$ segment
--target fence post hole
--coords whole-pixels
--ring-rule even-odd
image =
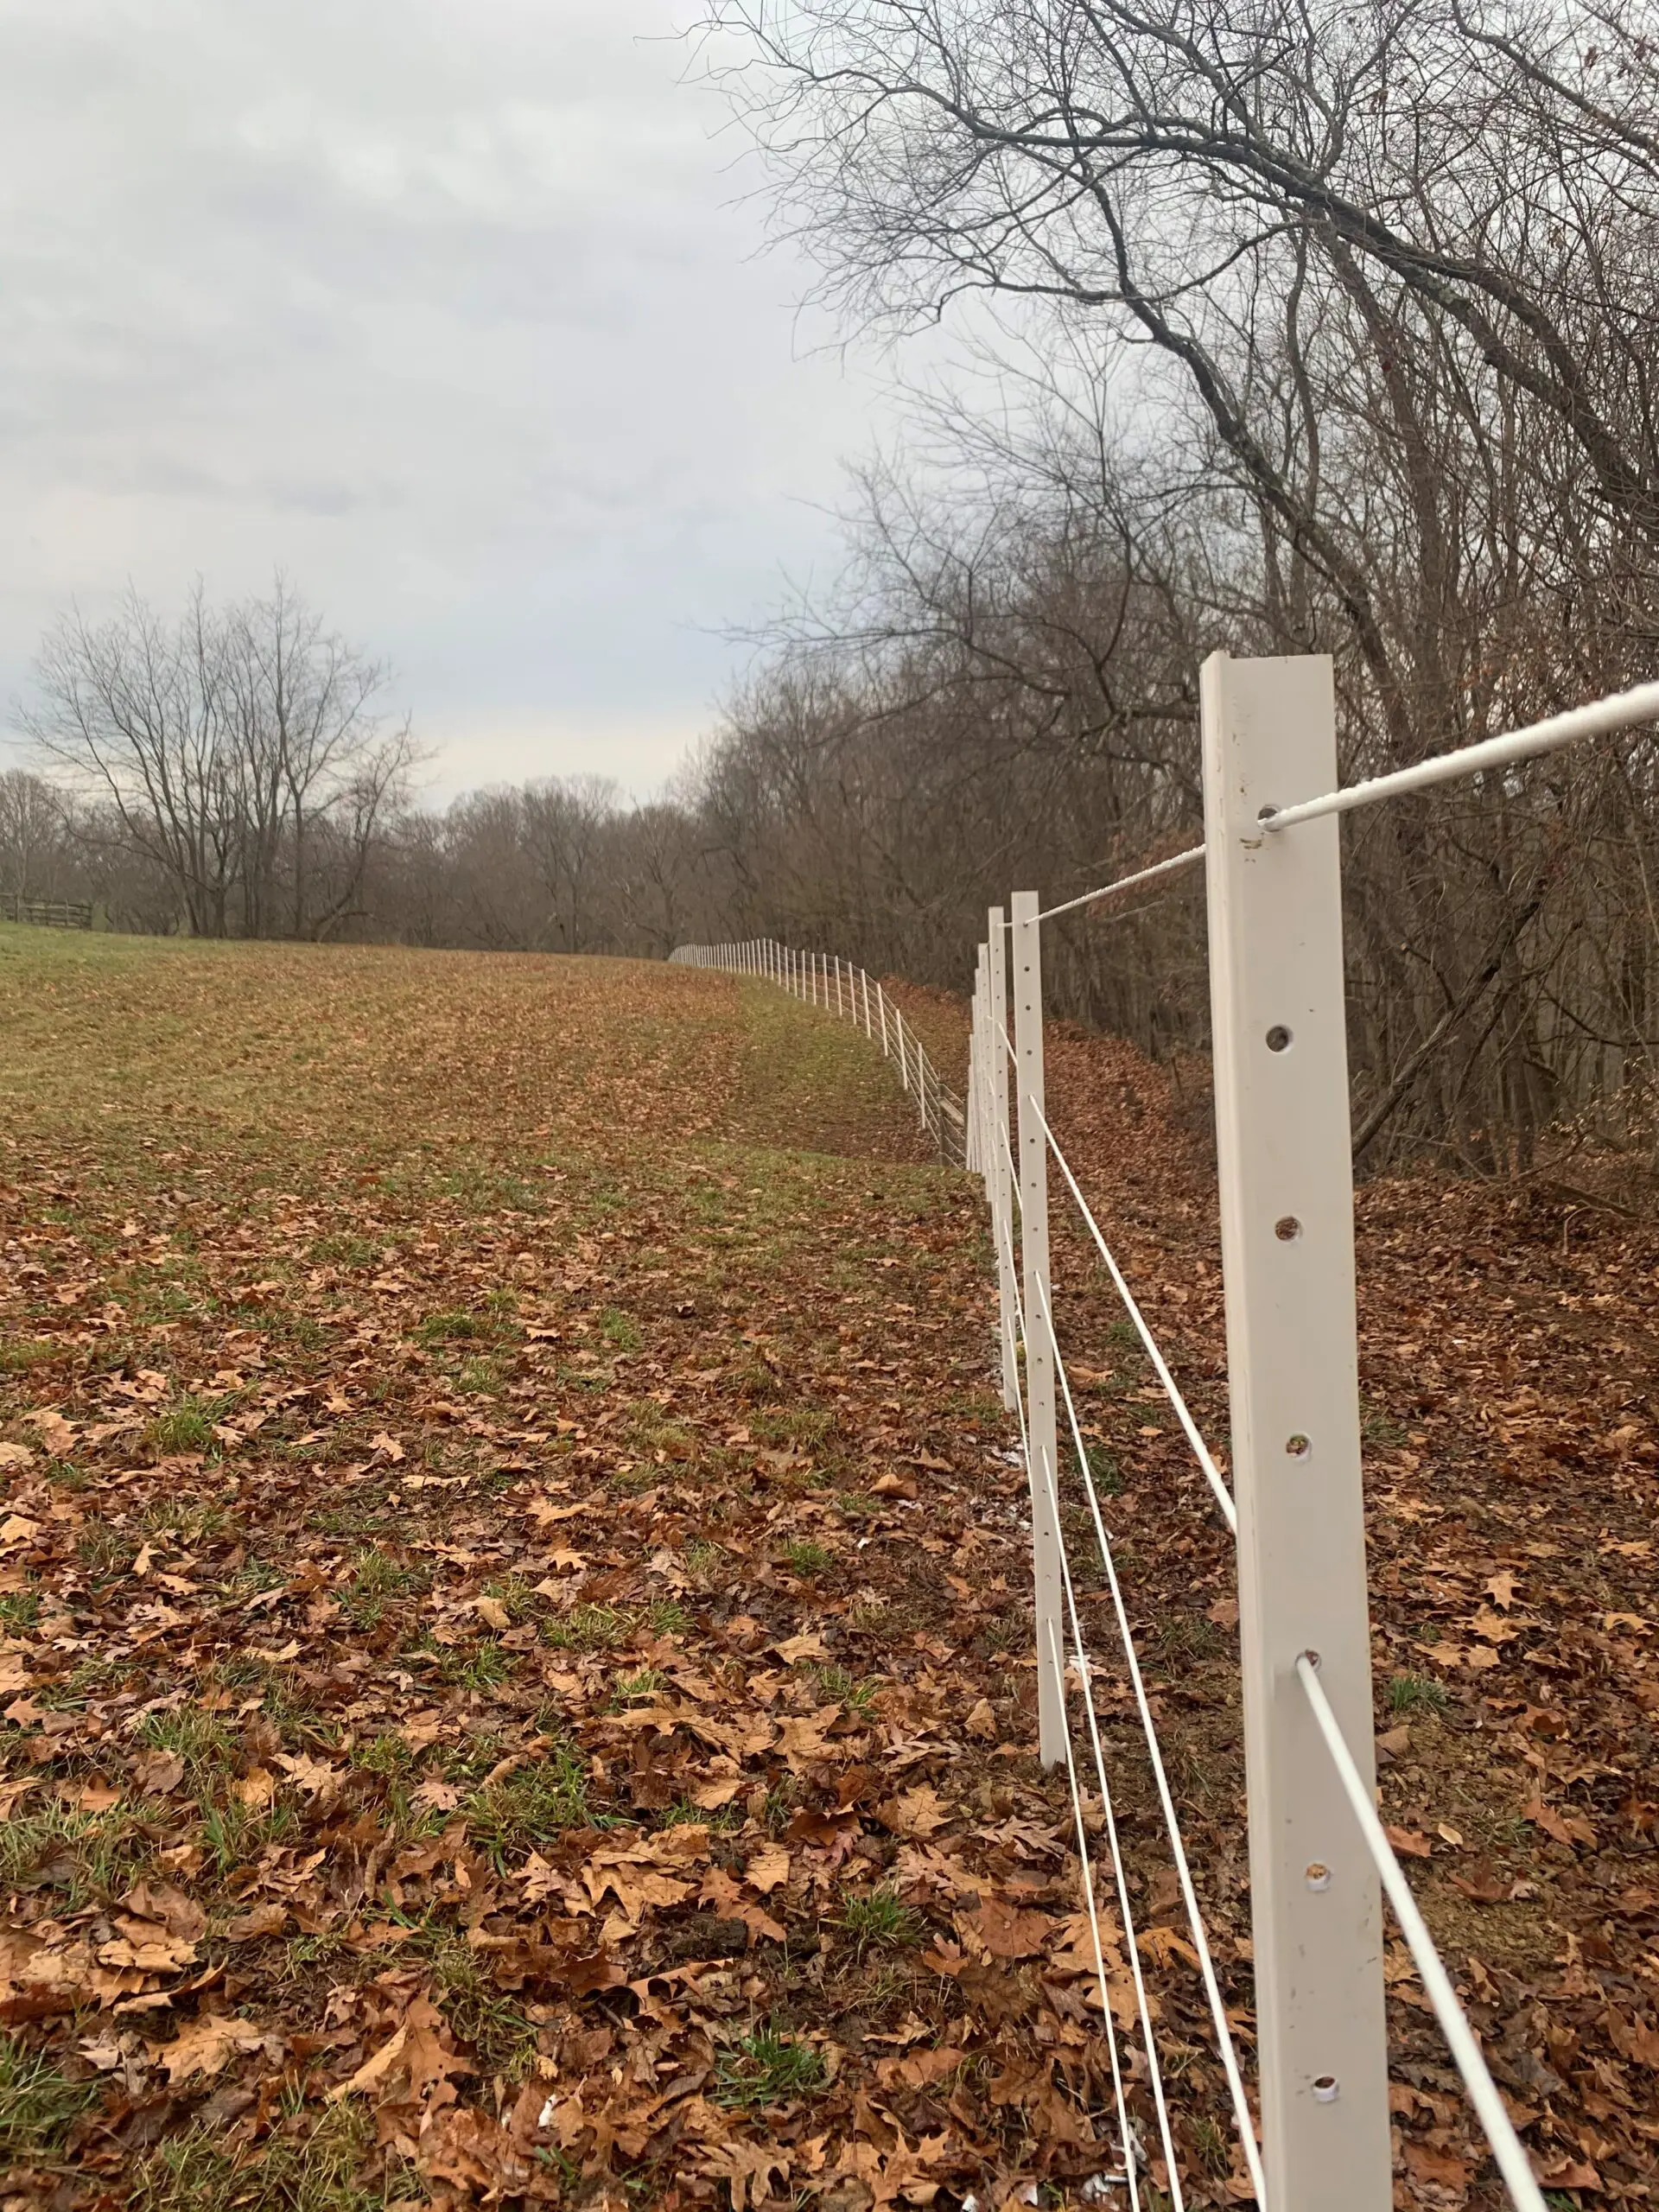
[[[1316,1652],[1320,1681],[1368,1786],[1374,1786],[1373,1717],[1358,1425],[1351,1165],[1337,819],[1319,819],[1274,837],[1262,830],[1262,813],[1319,794],[1337,783],[1332,660],[1324,656],[1235,661],[1218,652],[1204,664],[1201,692],[1215,1090],[1234,1474],[1255,1962],[1265,2166],[1273,2212],[1387,2212],[1392,2199],[1379,1882],[1294,1670],[1300,1655]]]
[[[1036,892],[1018,892],[1011,901],[1018,1165],[1020,1206],[1020,1244],[1023,1284],[1027,1439],[1031,1494],[1039,1701],[1039,1756],[1046,1767],[1065,1759],[1067,1724],[1060,1654],[1064,1647],[1058,1483],[1056,1387],[1052,1338],[1041,1316],[1052,1311],[1047,1203],[1047,1145],[1042,1125],[1045,1103],[1039,898]]]

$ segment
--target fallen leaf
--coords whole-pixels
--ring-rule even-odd
[[[744,1874],[745,1884],[764,1895],[768,1895],[788,1881],[791,1866],[791,1854],[782,1846],[775,1843],[763,1846],[749,1858]]]
[[[135,1780],[141,1794],[162,1796],[170,1794],[180,1786],[185,1776],[185,1762],[177,1753],[158,1751],[141,1757],[135,1770]]]
[[[1385,1834],[1396,1853],[1426,1859],[1432,1855],[1433,1845],[1429,1838],[1418,1831],[1409,1830],[1393,1825],[1386,1825]]]
[[[1559,1813],[1544,1804],[1541,1798],[1535,1797],[1522,1808],[1521,1817],[1531,1821],[1555,1840],[1569,1847],[1580,1842],[1592,1848],[1596,1842],[1596,1830],[1587,1820],[1568,1814]]]
[[[173,1973],[193,1962],[197,1954],[197,1943],[187,1937],[176,1937],[162,1925],[118,1916],[115,1923],[121,1934],[98,1946],[96,1955],[101,1965],[114,1967],[132,1967],[145,1973]]]
[[[795,1664],[810,1658],[822,1658],[826,1656],[826,1649],[822,1635],[816,1631],[805,1631],[775,1643],[770,1648],[788,1663]]]
[[[50,1456],[58,1459],[67,1459],[73,1453],[77,1430],[54,1409],[48,1408],[28,1414],[23,1418],[38,1431]]]
[[[913,1477],[888,1471],[874,1479],[870,1487],[872,1494],[880,1497],[895,1497],[914,1501],[918,1496],[918,1485]]]
[[[987,1897],[977,1909],[957,1915],[957,1926],[993,1958],[1010,1961],[1039,1955],[1057,1925],[1052,1916],[1045,1913],[1015,1908],[998,1897]]]
[[[227,1924],[225,1931],[227,1940],[235,1943],[256,1941],[280,1933],[288,1920],[288,1911],[284,1905],[273,1902],[256,1905],[246,1913],[234,1916]]]
[[[282,1768],[293,1784],[309,1798],[320,1799],[336,1794],[341,1783],[341,1770],[303,1753],[276,1755],[276,1764]]]
[[[198,2075],[209,2079],[217,2075],[232,2054],[266,2047],[270,2039],[266,2031],[251,2022],[232,2016],[215,2014],[186,2024],[171,2043],[145,2046],[152,2061],[164,2066],[169,2085],[175,2085]]]
[[[922,1784],[884,1802],[878,1809],[880,1818],[891,1832],[902,1837],[924,1840],[950,1824],[955,1815],[930,1784]]]

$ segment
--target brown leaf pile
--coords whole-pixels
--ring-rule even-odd
[[[7,2203],[72,2207],[499,2202],[883,2206],[1001,2202],[1111,2170],[1117,2152],[1063,1788],[1034,1766],[1020,1484],[991,1396],[976,1220],[963,1182],[929,1163],[878,1056],[761,987],[617,964],[142,946],[111,942],[0,970],[19,1051],[0,1163],[7,1357],[0,1383],[3,1729],[0,2057],[33,2099],[2,2136]]]
[[[7,2204],[364,2212],[385,2204],[957,2206],[1123,2200],[1098,1993],[1064,1781],[1036,1769],[1025,1487],[990,1382],[983,1224],[968,1182],[931,1166],[878,1054],[762,986],[619,963],[41,942],[12,933],[0,1008],[16,1042],[0,1160],[6,1356],[0,1366],[1,2147]],[[1550,1203],[1402,1183],[1364,1194],[1365,1363],[1385,1813],[1550,2187],[1640,2202],[1656,2131],[1650,1558],[1653,1454],[1645,1388],[1653,1255],[1619,1217]],[[1083,1249],[1058,1230],[1060,1316],[1228,2002],[1249,2058],[1249,1933],[1228,1545],[1161,1398]],[[1061,1034],[1052,1048],[1057,1122],[1213,1439],[1224,1436],[1212,1198],[1180,1098],[1121,1047]],[[1249,2194],[1080,1497],[1065,1508],[1100,1670],[1096,1688],[1190,2203],[1227,2205]],[[1398,1947],[1389,1954],[1402,2190],[1425,2207],[1501,2202]],[[1164,2177],[1144,2063],[1125,2036],[1129,2101],[1155,2188]],[[1134,2015],[1124,1933],[1101,1923],[1113,2015]],[[919,1014],[942,1047],[960,1015],[935,999]]]

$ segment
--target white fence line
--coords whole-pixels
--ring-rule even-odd
[[[1233,1478],[1230,1492],[1045,1115],[1039,1048],[1008,1038],[1004,1007],[1009,942],[1001,908],[991,909],[976,973],[968,1104],[969,1163],[983,1180],[995,1242],[1006,1395],[1008,1348],[1023,1344],[1027,1394],[1012,1377],[1034,1495],[1052,1461],[1029,1415],[1047,1370],[1058,1380],[1198,1951],[1254,2194],[1272,2212],[1385,2212],[1393,2202],[1379,1887],[1385,1889],[1515,2207],[1544,2212],[1540,2187],[1375,1810],[1374,1726],[1358,1435],[1351,1125],[1345,1052],[1337,817],[1357,805],[1510,766],[1581,738],[1659,716],[1659,684],[1636,690],[1367,785],[1334,791],[1334,706],[1329,660],[1233,661],[1217,654],[1202,672],[1205,842],[1045,911],[1033,893],[1014,896],[1020,931],[1205,861]],[[1256,2146],[1085,1446],[1053,1325],[1044,1183],[1024,1142],[1037,1129],[1042,1171],[1052,1152],[1222,1511],[1236,1532],[1262,2143]],[[1017,1219],[1002,1186],[1013,1063],[1020,1141],[1020,1241],[1032,1240],[1023,1314],[1013,1258]],[[1033,1515],[1039,1673],[1057,1632],[1046,1613],[1040,1529]],[[1091,1741],[1099,1742],[1079,1630],[1077,1666]],[[1036,1358],[1024,1322],[1039,1316],[1046,1357]],[[1295,839],[1268,833],[1325,823]]]
[[[896,1061],[903,1090],[915,1102],[919,1128],[932,1137],[943,1159],[954,1165],[964,1165],[969,1133],[964,1103],[944,1083],[915,1031],[879,982],[838,956],[801,951],[770,939],[751,939],[726,945],[679,945],[668,956],[671,963],[762,978],[817,1008],[860,1028],[873,1043],[879,1037],[884,1057]]]
[[[1393,2202],[1379,1887],[1388,1897],[1516,2212],[1545,2212],[1538,2182],[1376,1811],[1374,1726],[1358,1427],[1351,1124],[1344,1035],[1338,816],[1391,797],[1497,771],[1496,791],[1516,765],[1580,740],[1659,718],[1659,684],[1649,684],[1387,777],[1336,789],[1332,668],[1325,657],[1241,662],[1217,654],[1202,671],[1205,843],[1044,911],[1034,891],[990,909],[975,973],[966,1103],[952,1098],[898,1008],[864,973],[766,941],[677,950],[675,961],[760,975],[878,1038],[944,1155],[979,1177],[991,1217],[1001,1389],[1018,1429],[1031,1494],[1039,1755],[1067,1773],[1109,2051],[1123,2171],[1131,2211],[1141,2202],[1137,2145],[1111,2013],[1069,1688],[1079,1691],[1145,2049],[1146,2076],[1174,2206],[1184,2202],[1164,2079],[1130,1912],[1130,1897],[1061,1510],[1057,1413],[1063,1402],[1223,2064],[1247,2174],[1234,2187],[1269,2212],[1388,2212]],[[1231,1441],[1230,1491],[1048,1122],[1044,1093],[1040,924],[1198,865],[1205,862]],[[1051,1150],[1236,1543],[1262,2138],[1258,2145],[1106,1524],[1054,1323],[1046,1177]]]

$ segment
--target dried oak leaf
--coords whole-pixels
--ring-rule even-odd
[[[1049,1914],[1017,1908],[995,1897],[989,1897],[976,1910],[958,1913],[956,1924],[965,1938],[994,1959],[1015,1960],[1040,1955],[1057,1923]]]
[[[118,1915],[115,1923],[120,1935],[98,1946],[97,1957],[101,1965],[111,1967],[130,1967],[146,1974],[175,1972],[194,1961],[198,1947],[194,1938],[174,1936],[164,1924]]]
[[[435,2006],[425,1997],[412,1999],[403,2021],[391,2037],[346,2081],[328,2092],[332,2102],[353,2094],[365,2094],[385,2082],[406,2079],[410,2094],[417,2097],[453,2075],[476,2072],[474,2066],[443,2044],[444,2023]]]
[[[743,1878],[747,1885],[767,1896],[788,1881],[791,1866],[790,1853],[779,1844],[770,1843],[763,1846],[750,1856]]]
[[[931,1785],[923,1783],[882,1803],[877,1809],[878,1816],[892,1833],[903,1837],[924,1840],[949,1824],[955,1815]]]
[[[278,2039],[253,2022],[232,2016],[214,2014],[186,2024],[171,2043],[145,2045],[151,2062],[164,2066],[169,2085],[175,2085],[197,2075],[210,2080],[218,2075],[232,2055],[270,2047]]]

